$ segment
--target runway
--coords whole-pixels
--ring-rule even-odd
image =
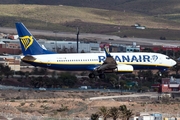
[[[138,93],[140,94],[137,93],[135,94],[126,95],[112,96],[106,96],[92,97],[88,99],[91,100],[97,100],[108,99],[121,98],[127,98],[132,99],[130,98],[144,97],[154,98],[158,98],[158,94],[156,93]]]
[[[137,38],[122,38],[118,36],[112,35],[97,34],[89,33],[80,33],[79,35],[79,39],[85,39],[95,41],[102,42],[106,42],[114,44],[114,43],[119,44],[127,44],[132,45],[133,42],[136,42],[136,45],[159,45],[164,46],[179,47],[180,45],[180,40],[163,40],[155,39]],[[53,37],[71,38],[76,39],[76,33],[68,32],[58,32],[43,30],[36,30],[30,29],[29,31],[34,35],[39,35]],[[17,34],[16,29],[14,28],[0,27],[0,32],[5,33]]]

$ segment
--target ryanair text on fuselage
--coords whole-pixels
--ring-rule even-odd
[[[151,62],[152,60],[155,61],[159,58],[158,57],[157,55],[151,55],[153,56],[147,55],[122,55],[120,56],[116,55],[112,57],[116,60],[114,61],[121,62]],[[105,56],[98,56],[98,58],[99,62],[103,62],[106,58]]]

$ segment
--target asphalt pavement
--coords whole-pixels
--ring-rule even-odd
[[[168,46],[175,47],[180,46],[180,41],[176,40],[163,40],[155,39],[137,38],[122,38],[118,36],[112,35],[99,34],[87,33],[80,33],[79,35],[79,39],[85,39],[97,41],[102,42],[114,43],[119,44],[131,44],[131,46],[133,42],[136,42],[137,45],[155,45]],[[55,37],[71,38],[76,39],[76,33],[66,32],[57,32],[44,30],[36,30],[30,29],[29,31],[34,35],[50,36]],[[5,33],[17,34],[16,29],[14,28],[0,27],[0,32]]]

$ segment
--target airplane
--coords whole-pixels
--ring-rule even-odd
[[[78,53],[60,54],[50,51],[41,46],[25,26],[23,23],[19,22],[15,23],[20,42],[21,47],[23,55],[21,58],[22,61],[30,64],[34,66],[37,66],[56,70],[83,71],[91,71],[89,75],[89,78],[94,78],[97,76],[102,79],[105,78],[105,73],[131,73],[135,70],[153,69],[164,70],[173,66],[177,63],[177,62],[167,56],[159,53],[138,52],[128,53],[124,52],[118,53],[109,53],[109,52],[105,47],[104,49],[105,53]]]

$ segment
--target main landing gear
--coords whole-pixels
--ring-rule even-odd
[[[89,78],[96,78],[94,77],[99,76],[100,79],[104,79],[105,78],[105,74],[103,73],[93,73],[95,72],[89,74]]]

